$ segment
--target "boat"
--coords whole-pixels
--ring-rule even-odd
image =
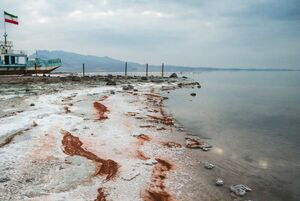
[[[26,52],[21,50],[14,50],[12,41],[7,41],[6,25],[5,28],[4,41],[0,41],[0,75],[24,75],[41,74],[46,75],[44,74],[49,74],[54,70],[60,67],[62,63],[60,58],[46,60],[39,58],[29,58]],[[4,26],[7,21],[9,23],[18,24],[17,20],[17,16],[12,15],[4,11],[5,19]],[[6,18],[6,14],[8,17],[9,19]]]

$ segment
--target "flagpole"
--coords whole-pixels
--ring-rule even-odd
[[[3,15],[4,19],[3,17],[4,23],[4,42],[6,48],[7,45],[7,39],[6,26],[5,18],[5,14],[3,12]]]

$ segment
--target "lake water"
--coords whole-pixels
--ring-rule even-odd
[[[300,200],[300,72],[256,72],[242,71],[238,72],[230,71],[217,72],[193,73],[188,73],[184,75],[197,81],[202,85],[202,89],[183,89],[172,91],[167,94],[170,98],[165,102],[170,111],[180,123],[184,125],[190,133],[195,134],[210,142],[214,147],[210,153],[214,162],[223,168],[226,174],[221,174],[229,181],[239,181],[250,185],[254,190],[252,194],[259,200],[296,200]],[[191,92],[196,92],[196,97],[189,96]]]

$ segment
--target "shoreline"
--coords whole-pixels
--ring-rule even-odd
[[[5,142],[0,148],[6,160],[0,160],[2,169],[3,177],[10,179],[0,185],[6,185],[4,189],[0,188],[2,199],[7,200],[65,199],[80,200],[151,200],[160,199],[168,201],[175,200],[234,200],[226,186],[220,187],[215,186],[212,179],[215,175],[204,169],[199,160],[203,156],[208,154],[200,149],[192,149],[186,148],[186,133],[181,125],[164,111],[163,98],[159,93],[160,90],[173,90],[179,87],[201,86],[190,80],[180,79],[167,79],[161,82],[161,78],[156,78],[158,83],[145,81],[141,82],[139,76],[133,84],[131,79],[121,80],[122,85],[112,86],[103,86],[104,83],[114,79],[105,77],[98,87],[92,85],[99,81],[91,82],[92,86],[82,86],[78,89],[64,89],[39,95],[26,96],[20,99],[27,105],[22,112],[11,112],[19,109],[15,106],[9,109],[6,114],[1,115],[2,132],[8,133],[4,139],[2,134],[0,139]],[[124,90],[124,86],[129,86],[128,81],[133,86]],[[10,141],[6,139],[13,135]],[[16,192],[11,194],[11,190]]]

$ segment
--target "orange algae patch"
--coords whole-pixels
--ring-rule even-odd
[[[145,156],[144,152],[139,150],[137,150],[135,154],[135,156],[141,160],[147,160],[151,158],[146,156]]]
[[[94,102],[93,104],[95,109],[96,109],[99,117],[98,118],[99,120],[103,120],[108,118],[105,113],[108,112],[109,112],[109,111],[106,106],[98,102]]]
[[[180,148],[183,146],[181,144],[173,142],[164,142],[161,144],[165,147],[172,148]]]
[[[150,138],[149,136],[144,134],[141,134],[136,137],[138,139],[140,144],[143,145],[145,141],[150,141],[151,140],[151,136]]]
[[[200,142],[194,139],[187,137],[186,138],[186,147],[189,148],[200,148],[200,145],[203,143],[201,142]]]
[[[96,199],[94,200],[97,201],[106,201],[106,196],[105,196],[103,188],[99,188],[98,191],[98,195]]]
[[[93,161],[97,164],[97,169],[98,169],[95,174],[95,176],[100,175],[107,175],[105,180],[109,180],[115,177],[118,171],[119,166],[118,165],[115,161],[109,159],[105,160],[99,157],[91,152],[88,151],[83,148],[82,147],[83,144],[78,137],[73,136],[70,132],[62,130],[63,131],[61,131],[64,136],[62,141],[63,147],[64,145],[64,150],[63,150],[65,154],[72,156],[76,155],[81,156]]]
[[[157,163],[154,167],[151,177],[151,182],[148,188],[144,190],[141,194],[143,201],[174,201],[174,200],[170,194],[166,189],[164,182],[164,181],[167,177],[167,172],[171,170],[173,167],[173,165],[166,161],[158,158],[156,158]]]
[[[146,115],[149,117],[163,124],[168,125],[174,125],[173,119],[172,117],[166,116],[161,117],[150,115]]]

